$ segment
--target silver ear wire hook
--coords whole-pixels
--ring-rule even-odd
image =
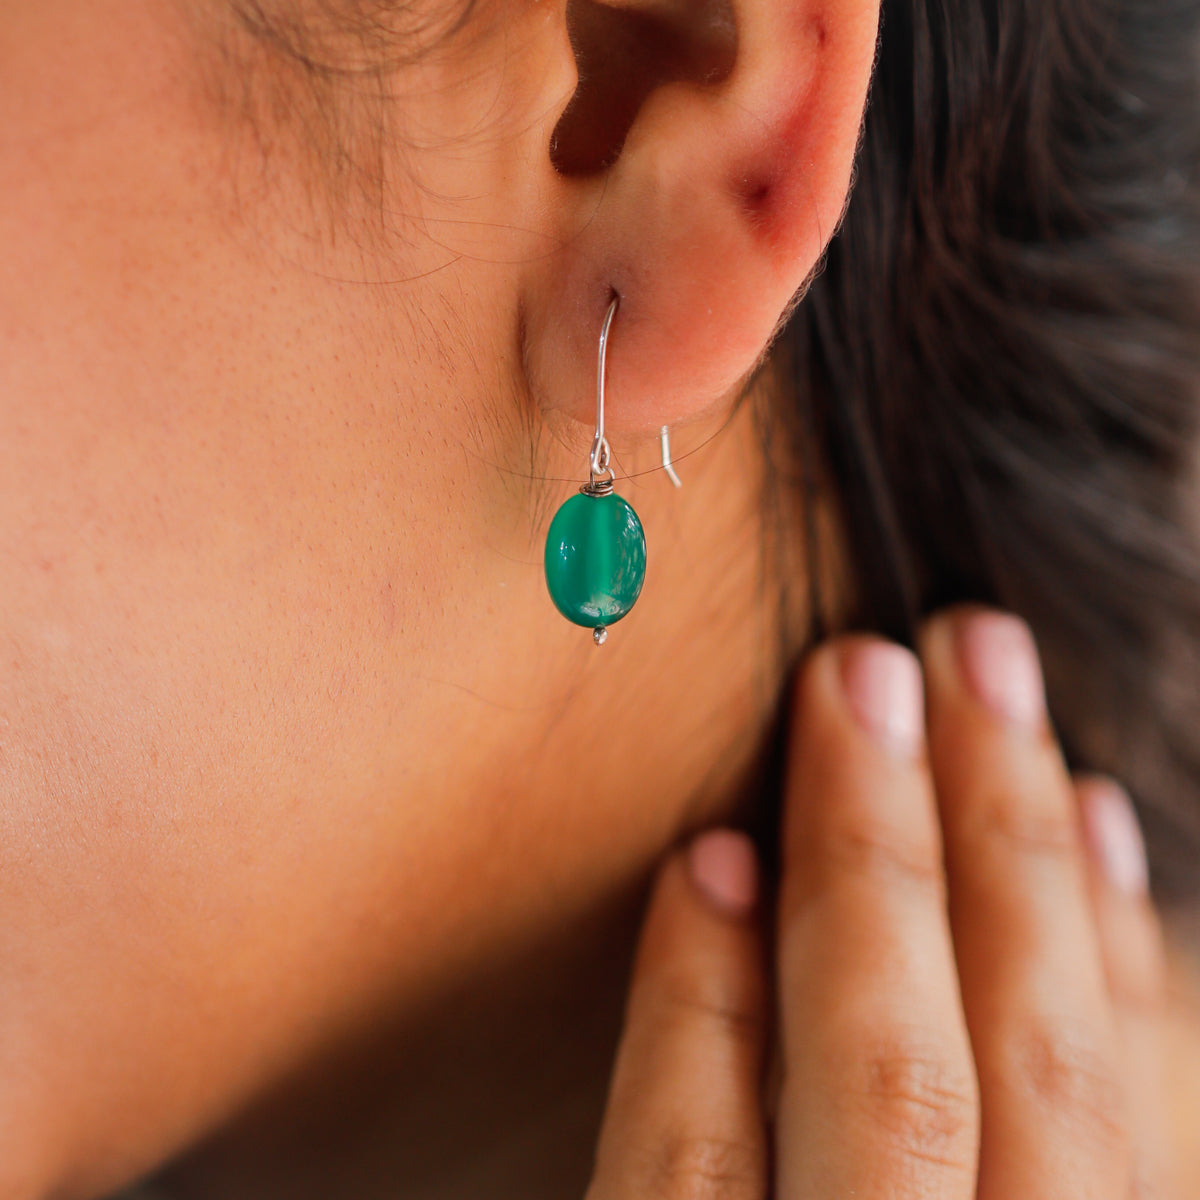
[[[597,374],[597,406],[596,429],[589,459],[590,480],[585,490],[591,495],[604,495],[610,493],[615,482],[615,473],[611,466],[611,452],[605,433],[605,400],[607,343],[610,327],[619,303],[619,297],[614,295],[607,310],[600,335]],[[599,478],[608,475],[608,479]]]
[[[682,488],[682,483],[672,464],[670,453],[668,426],[664,425],[661,429],[660,435],[662,455],[662,465],[670,480],[676,488]]]
[[[604,317],[598,352],[596,430],[589,457],[589,481],[555,513],[547,532],[544,561],[547,588],[554,605],[571,623],[591,629],[595,644],[605,643],[609,625],[626,617],[639,597],[645,579],[646,545],[643,527],[633,507],[615,492],[611,450],[605,434],[606,355],[609,332],[620,299],[614,293]]]

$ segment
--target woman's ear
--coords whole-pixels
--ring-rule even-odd
[[[581,78],[547,148],[548,219],[559,251],[529,266],[523,299],[526,366],[537,401],[586,423],[593,419],[597,337],[612,295],[621,298],[608,350],[609,427],[627,433],[680,423],[712,408],[739,386],[760,359],[789,307],[818,262],[845,209],[875,51],[880,0],[569,0],[566,11],[570,44]]]

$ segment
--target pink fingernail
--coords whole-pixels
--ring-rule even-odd
[[[924,702],[921,669],[917,658],[905,648],[892,643],[872,640],[855,642],[847,646],[841,658],[842,681],[850,708],[861,727],[875,740],[891,752],[907,758],[919,754],[924,732]]]
[[[758,874],[757,857],[753,841],[743,832],[717,828],[698,835],[691,844],[688,854],[690,873],[696,885],[709,901],[722,911],[737,916],[745,915],[753,907],[758,895]]]
[[[1085,838],[1090,852],[1110,883],[1121,892],[1132,895],[1144,895],[1149,889],[1149,874],[1144,840],[1134,808],[1126,791],[1114,781],[1102,777],[1083,782],[1079,788]]]
[[[1014,616],[996,612],[980,612],[965,618],[958,627],[959,652],[966,680],[978,698],[1001,719],[1030,728],[1038,727],[1045,715],[1044,685],[1034,637],[1025,622]]]

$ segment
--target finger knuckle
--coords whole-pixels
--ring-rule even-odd
[[[765,1169],[761,1149],[740,1140],[679,1132],[668,1136],[640,1156],[636,1194],[650,1200],[762,1200],[765,1189]]]
[[[763,1035],[763,1017],[746,1006],[743,997],[723,980],[703,971],[687,969],[677,969],[663,975],[658,983],[652,1018],[658,1025],[676,1025],[682,1023],[698,1023],[709,1027],[708,1032],[740,1044],[756,1044]]]
[[[1078,1136],[1084,1136],[1102,1145],[1114,1147],[1126,1142],[1128,1127],[1127,1099],[1114,1054],[1097,1033],[1073,1021],[1045,1019],[1028,1023],[1012,1036],[1008,1061],[1013,1083],[1042,1109],[1073,1128]]]
[[[966,1172],[973,1168],[979,1122],[978,1086],[966,1052],[958,1056],[929,1041],[895,1037],[877,1040],[862,1059],[856,1102],[865,1107],[871,1124],[906,1158]]]
[[[911,832],[901,833],[892,826],[860,814],[840,823],[830,838],[828,861],[830,869],[839,876],[881,878],[890,883],[899,883],[942,896],[945,886],[945,875],[940,847],[934,838],[922,839]]]
[[[1020,789],[997,789],[983,794],[974,806],[979,840],[1008,855],[1045,859],[1074,869],[1082,864],[1083,850],[1077,819],[1065,794],[1053,798],[1054,802],[1046,803],[1044,797],[1032,798]]]

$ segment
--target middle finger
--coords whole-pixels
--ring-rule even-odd
[[[920,638],[928,692],[930,751],[943,827],[952,927],[964,1005],[980,1086],[982,1117],[979,1200],[1126,1197],[1130,1181],[1125,1097],[1118,1070],[1118,1047],[1087,879],[1086,859],[1071,781],[1047,719],[1040,668],[1029,629],[1014,617],[981,610],[959,610],[932,620]]]
[[[872,638],[851,637],[814,650],[799,677],[783,829],[784,874],[778,898],[778,973],[783,1080],[777,1117],[777,1193],[781,1200],[811,1200],[853,1196],[863,1200],[962,1200],[975,1196],[978,1119],[977,1092],[945,909],[945,887],[937,812],[921,734],[922,699],[919,666],[910,653]]]

